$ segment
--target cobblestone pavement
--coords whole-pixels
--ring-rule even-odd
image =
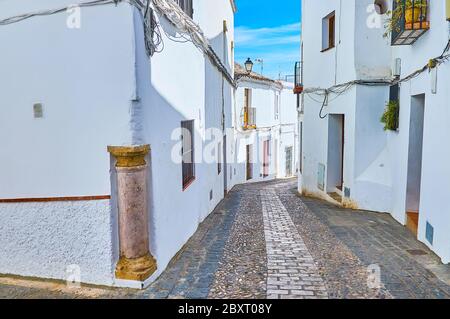
[[[239,186],[234,189],[241,194],[241,200],[233,227],[224,250],[223,258],[219,263],[219,267],[215,275],[215,280],[210,293],[209,297],[216,299],[221,298],[228,299],[233,298],[260,299],[266,297],[267,266],[266,247],[265,243],[263,217],[261,213],[260,187],[255,185],[246,185],[245,187]]]
[[[450,298],[450,266],[441,264],[438,258],[424,245],[419,242],[403,227],[386,214],[342,209],[317,199],[301,197],[296,193],[296,180],[284,180],[236,186],[203,223],[155,283],[143,291],[86,286],[73,290],[58,282],[34,280],[29,280],[22,278],[0,277],[0,298],[230,298],[410,298]]]
[[[450,298],[450,265],[442,265],[438,257],[423,244],[416,240],[414,236],[403,226],[396,222],[390,215],[363,211],[344,209],[320,200],[303,197],[299,198],[295,189],[296,183],[277,184],[277,192],[282,202],[286,206],[312,254],[327,284],[331,298],[421,298]],[[369,267],[379,267],[381,278],[381,287],[377,289],[369,289],[367,284]]]

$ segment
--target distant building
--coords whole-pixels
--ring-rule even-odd
[[[237,86],[235,97],[235,106],[236,156],[236,162],[241,164],[236,175],[238,182],[251,181],[249,182],[262,181],[277,178],[285,178],[297,175],[298,153],[297,147],[298,141],[296,102],[295,96],[292,94],[293,84],[273,80],[254,72],[248,73],[241,65],[235,64],[235,75]]]

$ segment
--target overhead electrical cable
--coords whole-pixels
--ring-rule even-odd
[[[201,29],[179,6],[176,2],[168,0],[94,0],[91,1],[68,5],[53,9],[39,11],[18,15],[0,20],[0,26],[4,26],[23,21],[35,17],[47,16],[65,12],[70,9],[76,7],[90,7],[113,4],[117,5],[122,2],[128,3],[136,7],[142,15],[143,20],[146,51],[150,56],[163,50],[164,46],[161,33],[161,29],[165,32],[158,22],[154,15],[150,4],[153,3],[155,10],[169,20],[177,29],[179,36],[173,36],[165,33],[169,40],[177,42],[191,42],[208,57],[211,62],[222,74],[233,87],[237,86],[231,73],[218,56],[212,47]]]
[[[322,119],[326,118],[328,114],[322,115],[324,109],[326,105],[348,91],[353,87],[358,85],[363,86],[390,86],[403,83],[412,80],[424,72],[432,69],[444,63],[450,59],[450,54],[446,53],[450,51],[450,40],[449,40],[443,52],[440,56],[430,59],[428,63],[421,68],[416,70],[410,74],[403,78],[396,78],[391,80],[387,79],[361,80],[355,80],[332,86],[326,89],[318,87],[314,88],[305,88],[302,94],[305,94],[314,101],[321,104],[321,108],[319,112],[319,117]],[[319,101],[311,97],[314,95],[323,96],[323,100]],[[330,99],[330,94],[336,94],[334,98]]]

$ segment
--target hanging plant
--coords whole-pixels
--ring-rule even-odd
[[[402,23],[404,18],[405,24],[409,24],[418,22],[426,18],[422,16],[422,12],[426,12],[427,5],[427,0],[394,0],[394,8],[396,9],[391,10],[386,13],[388,17],[385,23],[385,30],[384,37],[387,37],[394,31],[398,33],[402,30]],[[426,10],[422,10],[423,7]]]
[[[384,130],[390,130],[395,131],[398,129],[399,125],[399,101],[389,101],[387,104],[386,108],[381,118],[381,121],[384,125]]]

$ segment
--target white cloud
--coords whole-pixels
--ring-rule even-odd
[[[254,28],[254,29],[243,26],[235,28],[235,41],[237,45],[244,46],[262,46],[284,44],[295,43],[300,42],[300,37],[301,23],[293,23],[295,24],[284,25],[276,27],[268,28]]]
[[[279,74],[284,75],[289,75],[293,74],[294,67],[294,63],[300,59],[301,23],[296,23],[292,24],[284,25],[268,28],[252,28],[241,26],[235,28],[236,58],[236,62],[244,63],[247,57],[254,59],[259,58],[264,60],[264,75],[274,78],[277,78]],[[259,66],[256,66],[256,71],[260,72]]]

